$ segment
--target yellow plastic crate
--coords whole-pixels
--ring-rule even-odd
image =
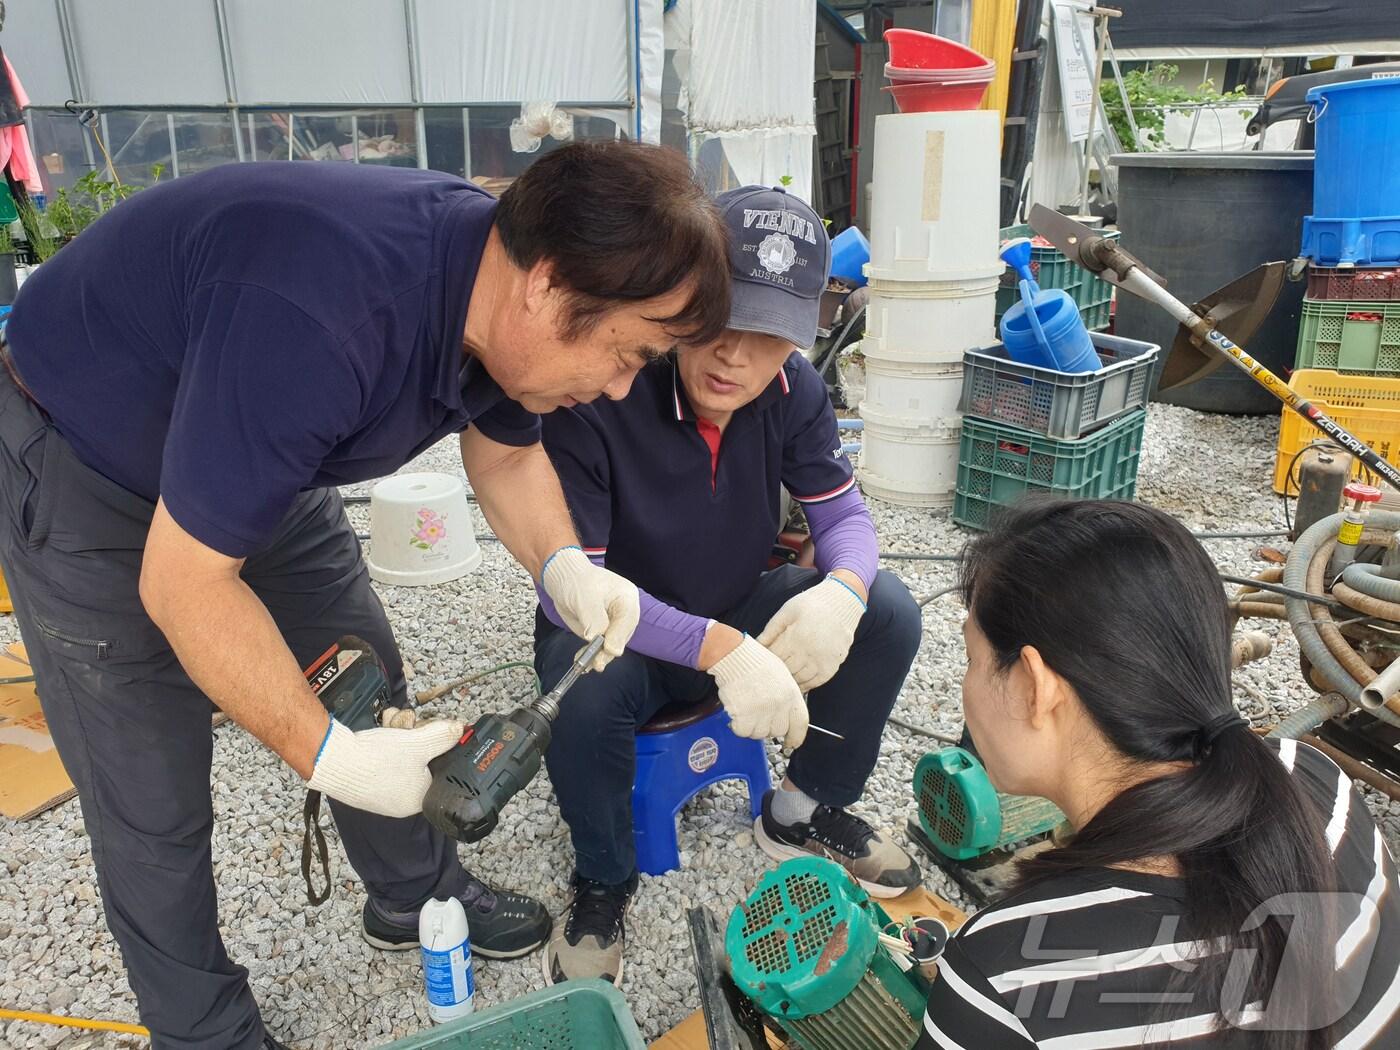
[[[1385,460],[1400,468],[1400,378],[1341,374],[1328,369],[1299,369],[1293,373],[1289,388],[1315,405],[1341,426],[1369,446]],[[1325,438],[1323,433],[1292,410],[1283,408],[1273,484],[1275,492],[1293,495],[1297,493],[1297,474],[1287,477],[1295,455],[1313,441]],[[1355,460],[1352,475],[1360,475],[1362,464]]]

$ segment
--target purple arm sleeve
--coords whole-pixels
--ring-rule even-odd
[[[803,504],[815,548],[815,563],[824,574],[839,568],[854,572],[865,585],[867,593],[872,586],[878,566],[878,543],[872,519],[860,493],[855,488],[826,502]]]
[[[683,612],[668,605],[640,590],[641,621],[628,644],[627,649],[643,655],[693,668],[697,666],[700,652],[710,620]],[[554,604],[540,584],[535,584],[541,606],[547,618],[557,626],[567,629]]]

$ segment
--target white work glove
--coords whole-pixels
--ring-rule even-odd
[[[790,599],[775,613],[757,640],[781,659],[801,690],[807,692],[824,684],[834,675],[848,655],[857,626],[867,606],[852,589],[834,577],[828,576],[822,582]]]
[[[640,599],[637,587],[622,576],[593,564],[580,548],[569,546],[556,551],[545,563],[541,583],[569,630],[582,639],[590,640],[601,634],[605,639],[603,648],[593,663],[593,670],[600,671],[614,658],[622,654],[640,620]]]
[[[377,728],[355,732],[332,719],[329,732],[317,758],[308,787],[338,801],[364,811],[397,818],[419,815],[432,778],[427,763],[432,759],[454,747],[466,728],[461,721],[433,720],[411,729]]]
[[[797,684],[779,659],[746,634],[738,647],[711,666],[708,673],[717,681],[719,699],[730,718],[732,731],[738,736],[756,739],[783,738],[788,748],[799,748],[808,732],[808,714],[805,700]]]
[[[412,708],[398,708],[390,706],[383,709],[379,721],[382,726],[400,729],[411,729],[415,727],[417,720],[416,711]]]

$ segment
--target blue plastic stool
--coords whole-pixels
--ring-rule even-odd
[[[681,807],[703,788],[722,780],[739,779],[746,781],[752,817],[761,813],[762,798],[772,783],[763,741],[736,737],[716,695],[693,705],[669,704],[638,731],[636,738],[636,771],[632,795],[635,851],[639,870],[653,876],[680,868],[675,821]]]

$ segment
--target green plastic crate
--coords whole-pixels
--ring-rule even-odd
[[[1133,499],[1147,411],[1140,408],[1082,439],[1058,440],[1010,426],[969,417],[963,419],[960,443],[958,474],[952,519],[959,524],[978,529],[987,529],[995,508],[1015,503],[1028,492],[1040,492],[1068,498]]]
[[[620,991],[610,983],[596,979],[569,980],[383,1046],[381,1050],[566,1050],[645,1050],[645,1044]]]
[[[1032,247],[1031,269],[1041,289],[1059,289],[1068,293],[1076,302],[1087,329],[1092,332],[1106,329],[1111,319],[1112,286],[1098,276],[1073,263],[1055,247]],[[1018,279],[1014,271],[1007,267],[996,294],[995,323],[999,324],[1002,315],[1019,300]],[[1022,224],[1003,228],[1000,232],[1001,240],[1035,236],[1029,225]],[[1119,231],[1102,231],[1108,240],[1118,240]]]
[[[1400,302],[1317,300],[1304,298],[1300,322],[1295,369],[1322,368],[1355,375],[1400,376]]]

